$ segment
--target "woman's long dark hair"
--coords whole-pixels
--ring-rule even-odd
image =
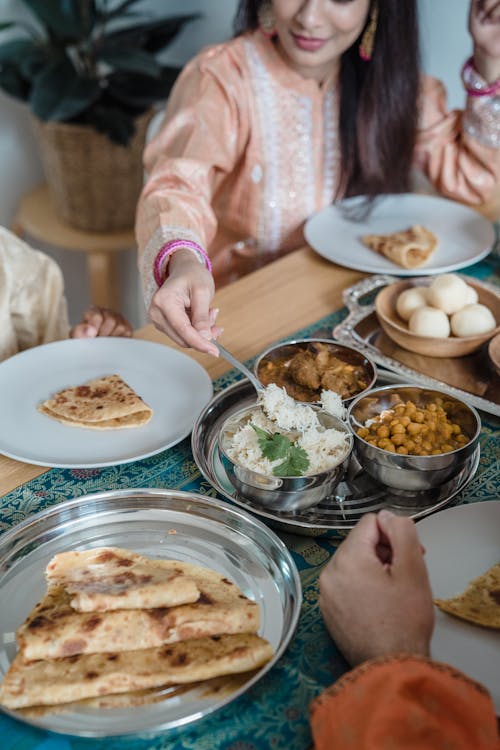
[[[380,194],[405,192],[410,189],[410,177],[418,120],[419,74],[418,21],[415,0],[371,0],[378,5],[378,20],[372,59],[366,62],[361,59],[358,52],[359,40],[342,55],[340,73],[340,100],[339,133],[341,148],[341,168],[338,197],[362,194],[372,198]],[[239,34],[258,27],[258,10],[265,0],[240,0],[235,20],[235,32]]]

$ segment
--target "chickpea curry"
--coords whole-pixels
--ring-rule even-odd
[[[378,416],[368,420],[365,426],[357,429],[357,435],[369,443],[384,450],[404,455],[426,456],[447,453],[462,447],[471,439],[464,435],[460,426],[449,419],[442,398],[435,401],[428,403],[424,406],[419,406],[411,401],[399,404],[392,408],[384,411]]]
[[[257,375],[262,384],[267,386],[272,383],[284,388],[289,395],[298,401],[309,402],[320,401],[321,390],[330,390],[339,394],[342,399],[348,399],[359,393],[369,386],[371,376],[361,358],[361,363],[347,361],[339,355],[342,350],[333,344],[318,342],[304,342],[304,346],[284,345],[266,357],[259,363]]]

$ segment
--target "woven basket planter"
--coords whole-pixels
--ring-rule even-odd
[[[57,212],[62,220],[76,228],[92,231],[107,231],[129,229],[134,223],[136,206],[143,182],[142,154],[144,146],[147,127],[152,115],[151,111],[137,119],[135,135],[127,147],[114,144],[104,135],[87,126],[55,122],[43,122],[37,119],[33,119],[35,134],[38,141],[45,174]]]

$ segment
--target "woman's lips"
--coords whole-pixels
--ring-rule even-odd
[[[313,52],[318,50],[324,46],[326,42],[326,39],[321,39],[308,37],[295,34],[292,33],[292,37],[296,46],[302,50]]]

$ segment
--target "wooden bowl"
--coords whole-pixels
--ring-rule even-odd
[[[379,292],[375,300],[375,309],[380,324],[385,333],[402,348],[423,355],[442,358],[451,357],[461,357],[472,353],[480,348],[486,342],[500,332],[500,325],[486,333],[468,337],[456,337],[440,338],[426,337],[409,332],[407,323],[396,313],[396,301],[400,293],[411,287],[428,286],[432,279],[428,277],[419,277],[393,283],[389,285]],[[478,302],[488,307],[498,323],[500,319],[500,293],[489,290],[466,276],[466,283],[478,292]]]
[[[488,348],[488,354],[492,365],[498,375],[500,375],[500,333],[498,333],[490,340]]]

